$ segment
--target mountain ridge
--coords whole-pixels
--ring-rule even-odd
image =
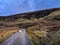
[[[32,12],[20,14],[17,14],[9,16],[0,16],[0,27],[12,27],[10,26],[15,27],[13,26],[17,27],[15,26],[21,27],[27,27],[35,24],[34,23],[36,24],[37,23],[33,20],[38,20],[40,18],[44,18],[42,17],[47,16],[51,13],[59,9],[60,9],[60,8],[52,8],[54,9],[41,10],[42,11]],[[32,22],[33,21],[35,22]],[[19,26],[20,25],[22,26]],[[23,26],[23,25],[24,25],[25,26]]]

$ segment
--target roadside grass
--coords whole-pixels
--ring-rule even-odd
[[[40,26],[40,27],[36,25],[37,26],[28,27],[27,29],[28,35],[29,35],[32,42],[36,45],[60,45],[60,26],[58,26],[54,28],[52,24],[52,27],[46,26]],[[48,24],[48,23],[47,22],[47,24]],[[58,24],[58,23],[57,22],[57,24]],[[46,25],[46,24],[45,23],[45,25]],[[50,24],[49,23],[49,25],[50,25]]]
[[[27,27],[27,32],[33,44],[34,45],[40,45],[42,39],[43,41],[44,39],[48,33],[46,32],[48,31],[44,31],[44,28],[39,30],[37,28],[33,28],[36,26],[28,28]],[[46,30],[46,29],[45,28],[45,30]]]
[[[0,44],[3,42],[12,35],[18,31],[16,30],[0,30]]]
[[[32,39],[32,38],[28,31],[27,30],[27,34],[30,40],[31,40],[31,44],[33,45],[37,45],[36,44]]]
[[[47,32],[45,31],[35,31],[35,35],[37,35],[39,37],[46,37]]]

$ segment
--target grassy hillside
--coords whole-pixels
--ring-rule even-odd
[[[36,21],[38,19],[48,15],[54,11],[60,8],[55,8],[53,9],[41,10],[42,11],[30,12],[21,14],[17,14],[9,16],[0,16],[0,27],[9,27],[7,26],[11,27],[9,26],[15,26],[16,25],[17,26],[22,23],[29,23],[33,21]]]
[[[0,38],[6,36],[6,35],[5,35],[7,33],[9,34],[9,36],[7,35],[8,38],[11,35],[11,32],[13,34],[13,32],[15,32],[15,30],[21,29],[20,28],[25,28],[29,36],[29,37],[31,40],[35,45],[60,45],[60,8],[48,9],[47,10],[36,11],[36,12],[29,12],[29,13],[24,13],[24,14],[16,14],[16,15],[6,16],[4,17],[4,16],[0,16],[0,30],[1,30],[1,27],[3,31],[0,33]],[[4,31],[5,28],[8,28],[9,29],[9,31],[8,30]],[[1,38],[5,40],[6,38]],[[12,29],[13,29],[13,32],[12,32]],[[1,36],[1,35],[4,35],[4,36]],[[1,41],[0,42],[2,42],[3,40]],[[12,27],[12,29],[11,28]],[[14,28],[15,27],[15,28]],[[5,33],[5,34],[4,33]],[[0,39],[1,40],[1,39]]]
[[[13,29],[9,28],[11,29],[7,28],[3,28],[5,29],[0,29],[0,43],[4,42],[5,40],[17,32],[19,30]]]
[[[47,16],[44,17],[44,20],[52,20],[50,21],[55,20],[59,21],[60,19],[60,9],[58,10],[57,10],[53,12]]]
[[[27,31],[30,36],[30,38],[35,44],[36,45],[60,45],[60,9],[58,10],[57,10],[53,12],[47,16],[46,15],[45,17],[38,19],[37,23],[36,21],[37,25],[33,26],[27,28]]]

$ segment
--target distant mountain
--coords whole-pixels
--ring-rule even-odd
[[[23,25],[24,23],[26,27],[27,23],[30,25],[32,25],[30,24],[34,22],[31,22],[32,18],[37,19],[47,16],[53,12],[57,10],[60,10],[60,8],[53,8],[55,9],[50,9],[42,10],[34,12],[30,12],[21,14],[17,14],[9,16],[0,16],[0,27],[6,27],[13,26],[17,26],[21,25],[20,27],[22,26],[23,28],[22,24]]]
[[[34,12],[30,12],[19,14],[17,14],[9,16],[0,16],[0,21],[3,21],[1,20],[5,21],[5,20],[9,21],[13,21],[20,18],[29,19],[32,17],[37,18],[43,17],[47,15],[48,15],[54,11],[58,9],[60,9],[60,8],[53,8],[55,9],[50,9],[42,10]]]

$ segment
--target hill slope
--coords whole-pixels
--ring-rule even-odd
[[[35,44],[36,45],[60,45],[60,9],[54,11],[48,15],[41,18],[37,21],[35,22],[38,23],[34,26],[28,27],[27,29],[28,35],[29,33],[30,38]]]
[[[19,25],[22,25],[23,22],[25,24],[25,23],[32,23],[32,20],[38,19],[48,15],[51,13],[60,8],[48,9],[47,10],[36,11],[36,12],[28,12],[28,13],[24,13],[24,14],[15,14],[15,15],[11,15],[11,16],[0,16],[0,27],[19,26]],[[22,26],[22,27],[24,27]],[[27,25],[27,24],[26,24]]]

